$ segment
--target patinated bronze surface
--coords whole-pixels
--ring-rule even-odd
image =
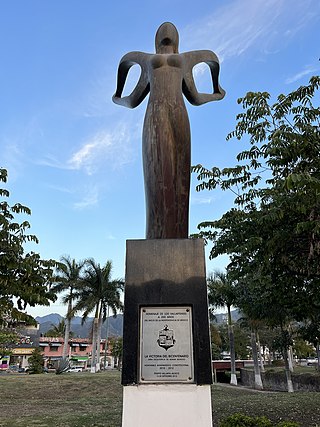
[[[190,127],[187,113],[182,93],[192,105],[200,105],[208,102],[222,99],[225,93],[218,83],[219,63],[217,56],[211,51],[207,50],[192,51],[179,54],[178,49],[179,35],[174,25],[170,23],[164,23],[158,29],[155,40],[156,50],[155,54],[140,52],[131,52],[123,56],[119,64],[117,86],[113,101],[118,104],[131,108],[137,107],[150,92],[143,128],[143,161],[146,199],[146,239],[153,239],[188,238],[188,231],[190,176]],[[193,66],[202,62],[206,63],[210,68],[213,86],[213,94],[199,93],[196,88],[192,73]],[[138,83],[129,96],[121,97],[129,70],[135,63],[141,67],[141,74]]]

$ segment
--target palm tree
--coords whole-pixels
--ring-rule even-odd
[[[90,258],[85,261],[85,269],[81,287],[75,294],[78,300],[74,307],[74,311],[83,311],[82,319],[84,323],[91,312],[94,312],[94,316],[92,340],[91,372],[97,372],[100,368],[100,353],[101,331],[102,324],[107,318],[108,309],[110,307],[116,317],[117,310],[122,310],[123,306],[120,300],[120,292],[123,288],[123,281],[119,279],[111,280],[112,266],[112,261],[108,260],[102,268],[99,263],[96,263],[94,259]]]
[[[65,324],[64,339],[64,343],[62,359],[65,360],[68,355],[68,345],[70,334],[72,316],[73,318],[75,313],[73,309],[73,302],[75,298],[75,291],[79,286],[81,282],[81,273],[84,266],[84,261],[76,262],[75,259],[71,259],[70,256],[62,256],[59,264],[57,268],[57,271],[54,277],[55,284],[52,286],[52,290],[57,293],[67,292],[62,299],[64,303],[68,305]]]
[[[228,323],[228,332],[230,348],[231,366],[231,375],[230,384],[237,385],[236,369],[235,362],[235,351],[234,338],[233,325],[231,315],[231,308],[236,302],[236,294],[234,285],[232,281],[230,281],[227,274],[217,270],[214,273],[210,275],[207,281],[208,287],[208,294],[209,304],[214,307],[227,307]]]
[[[48,330],[45,334],[46,337],[63,337],[65,333],[65,321],[63,318],[57,325],[53,324],[51,324],[51,329]]]
[[[244,312],[245,316],[238,321],[243,326],[250,328],[250,337],[252,352],[252,356],[254,364],[254,385],[255,389],[262,390],[263,388],[263,384],[261,376],[261,371],[264,371],[264,368],[260,348],[260,341],[258,331],[264,323],[261,320],[252,318],[249,317],[246,312]],[[260,360],[260,366],[259,363],[259,358]]]

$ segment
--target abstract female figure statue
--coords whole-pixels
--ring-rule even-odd
[[[164,23],[158,29],[155,40],[156,53],[131,52],[123,56],[119,64],[117,86],[113,101],[118,104],[131,108],[137,107],[150,92],[143,128],[143,161],[146,199],[146,239],[188,238],[188,230],[191,153],[190,140],[190,129],[188,117],[182,93],[192,105],[199,105],[224,98],[225,93],[218,83],[219,63],[217,56],[209,50],[194,51],[178,54],[179,35],[173,23]],[[213,86],[213,94],[198,93],[193,79],[192,70],[195,65],[202,62],[206,63],[210,68]],[[121,98],[122,93],[129,70],[135,63],[141,67],[140,79],[130,95]]]

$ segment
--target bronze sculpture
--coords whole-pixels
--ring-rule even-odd
[[[120,62],[118,70],[117,88],[112,100],[116,103],[131,108],[137,107],[150,92],[143,128],[143,161],[146,199],[146,239],[177,238],[188,238],[189,197],[190,185],[190,127],[187,112],[182,93],[192,105],[200,105],[211,101],[223,99],[225,93],[218,83],[219,63],[217,56],[211,51],[207,50],[192,51],[179,54],[178,49],[179,35],[174,25],[170,23],[163,23],[157,31],[155,41],[156,53],[152,54],[141,52],[131,52],[123,56]],[[195,65],[204,62],[210,67],[213,86],[213,93],[207,94],[198,92],[193,79],[192,70]],[[121,96],[129,70],[135,63],[141,67],[140,79],[130,95],[121,98]]]

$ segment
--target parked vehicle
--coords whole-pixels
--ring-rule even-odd
[[[30,374],[30,373],[32,374],[33,373],[29,367],[26,367],[24,371],[25,372]],[[44,367],[42,367],[42,371],[43,373],[47,373],[49,372],[48,368]]]
[[[83,370],[83,368],[81,367],[71,367],[67,369],[66,372],[82,372]]]
[[[308,358],[307,361],[307,366],[316,366],[318,361],[317,360],[316,358]]]

